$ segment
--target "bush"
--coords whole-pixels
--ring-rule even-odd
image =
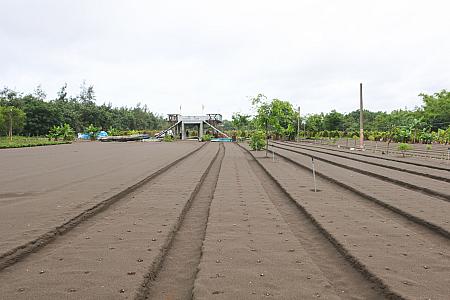
[[[205,134],[204,136],[203,134],[202,141],[211,141],[211,140],[213,136],[208,134]]]
[[[48,139],[51,140],[57,141],[61,138],[65,141],[73,141],[75,137],[75,133],[74,131],[69,124],[65,123],[64,125],[60,126],[53,126],[50,130],[47,136]]]
[[[164,142],[173,142],[174,140],[174,138],[173,137],[169,135],[165,135],[163,139]]]
[[[412,150],[413,149],[412,145],[405,143],[400,143],[398,146],[398,150],[402,152],[403,157],[405,157],[405,152],[409,150]]]
[[[251,149],[257,151],[262,150],[265,146],[266,143],[265,136],[264,132],[260,131],[256,131],[251,135],[250,140],[250,145]]]
[[[96,139],[99,132],[100,132],[101,128],[96,127],[92,124],[90,124],[85,130],[86,133],[89,134],[91,140],[95,140]]]

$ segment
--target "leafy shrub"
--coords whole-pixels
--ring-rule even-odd
[[[122,135],[122,131],[118,129],[111,127],[107,132],[109,136],[118,136]]]
[[[405,157],[405,155],[406,151],[411,150],[413,149],[412,145],[405,143],[400,143],[398,146],[398,150],[402,152],[403,157]]]
[[[211,141],[211,140],[213,136],[208,134],[205,134],[204,136],[203,134],[202,141]]]
[[[169,135],[165,135],[163,139],[164,142],[173,142],[174,140],[174,138],[173,137]]]
[[[262,150],[265,146],[266,142],[265,139],[265,135],[263,131],[256,131],[251,135],[250,140],[250,145],[251,149],[257,151]]]
[[[90,124],[85,130],[86,133],[89,134],[91,140],[95,140],[100,130],[100,128],[96,127],[92,124]]]
[[[65,141],[73,141],[74,137],[75,137],[75,133],[74,131],[69,124],[65,123],[64,125],[60,126],[54,126],[52,127],[46,137],[50,140],[54,139],[52,140],[56,141],[60,139],[60,138]]]

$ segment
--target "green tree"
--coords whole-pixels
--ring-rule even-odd
[[[278,99],[273,99],[270,104],[270,108],[271,114],[269,121],[273,127],[274,131],[277,136],[292,136],[296,130],[295,126],[297,119],[297,112],[293,108],[291,103],[287,101],[283,101]]]
[[[430,125],[432,130],[436,130],[440,128],[446,128],[450,123],[450,92],[443,90],[432,95],[422,94],[418,95],[423,98],[424,105],[423,106],[423,112],[424,120]]]
[[[8,106],[4,107],[0,107],[0,114],[2,115],[1,119],[3,120],[3,126],[2,131],[7,133],[11,140],[13,135],[20,133],[23,128],[24,123],[25,119],[25,113],[20,109],[13,106]]]
[[[324,116],[323,121],[323,126],[325,130],[330,130],[328,131],[337,130],[343,130],[344,128],[344,124],[343,120],[344,118],[343,114],[340,113],[335,110],[332,110],[332,111]]]

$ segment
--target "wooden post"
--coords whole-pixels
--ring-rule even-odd
[[[364,123],[363,114],[363,100],[362,83],[360,83],[360,149],[364,149],[364,136],[363,121]]]
[[[299,142],[300,125],[300,105],[298,108],[298,119],[297,134],[297,142]]]
[[[10,114],[9,115],[10,119],[10,123],[9,130],[10,141],[12,141],[13,131],[13,127],[12,123],[13,125],[12,116],[13,112],[13,108],[11,106],[10,110]]]

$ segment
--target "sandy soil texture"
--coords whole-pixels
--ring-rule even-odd
[[[201,146],[199,143],[106,143],[95,142],[43,147],[3,150],[0,154],[0,235],[0,255],[28,241],[32,240],[56,226],[68,220],[79,213],[126,188],[180,157],[187,152]]]
[[[107,210],[91,218],[38,252],[31,255],[0,273],[0,289],[3,299],[119,299],[132,298],[146,277],[158,264],[161,259],[162,252],[167,246],[173,233],[177,230],[177,224],[192,194],[216,153],[218,148],[218,144],[211,144],[189,157],[154,180],[122,199]]]
[[[276,154],[266,157],[264,151],[249,151],[247,144],[182,142],[172,143],[135,143],[90,143],[0,151],[0,299],[297,299],[447,299],[450,294],[450,203],[445,195],[449,194],[450,174],[444,165],[417,163],[411,159],[384,158],[373,155],[366,156],[325,146],[276,142],[277,147],[270,147]],[[314,191],[311,156],[314,156],[318,191]]]
[[[388,289],[396,296],[411,299],[446,299],[450,292],[450,283],[448,275],[450,268],[449,252],[450,246],[448,239],[391,211],[327,180],[320,179],[318,184],[319,192],[314,192],[311,172],[278,157],[274,163],[271,157],[266,158],[264,152],[252,152],[258,160],[291,196],[315,221],[355,263],[355,267],[359,268]],[[388,196],[391,202],[398,202],[401,209],[423,213],[425,209],[434,213],[422,217],[431,217],[441,212],[441,222],[448,220],[449,207],[439,207],[438,204],[449,203],[442,200],[423,201],[421,194],[409,195],[410,203],[402,202],[401,197],[397,198],[400,188],[394,189],[384,182],[372,185],[371,181],[361,182],[360,176],[350,176],[345,178],[345,170],[332,169],[319,161],[317,168],[332,178],[338,178],[349,184],[359,184],[356,189],[365,190],[372,188],[377,190],[384,202]],[[311,167],[311,160],[303,161],[300,154],[291,154],[293,159]],[[434,204],[438,207],[433,209]]]
[[[450,209],[450,202],[425,194],[420,191],[420,187],[430,179],[425,178],[421,179],[420,176],[406,173],[403,174],[403,181],[417,185],[417,189],[406,188],[395,183],[389,182],[389,178],[395,176],[395,172],[399,172],[375,166],[368,164],[364,166],[361,162],[358,167],[371,173],[377,172],[387,178],[383,180],[365,174],[361,174],[348,169],[337,166],[324,161],[316,160],[315,165],[317,172],[325,175],[378,201],[409,216],[419,219],[424,223],[428,223],[450,237],[450,220],[448,216]],[[303,166],[311,168],[312,162],[310,157],[284,150],[280,148],[274,148],[275,152],[293,160]],[[450,183],[433,180],[433,183],[441,189],[444,193],[446,189],[450,192]],[[351,159],[341,163],[348,165],[352,164]],[[334,162],[339,161],[337,159],[326,157]],[[308,151],[307,154],[313,154],[313,151]],[[320,158],[324,155],[317,154]]]

